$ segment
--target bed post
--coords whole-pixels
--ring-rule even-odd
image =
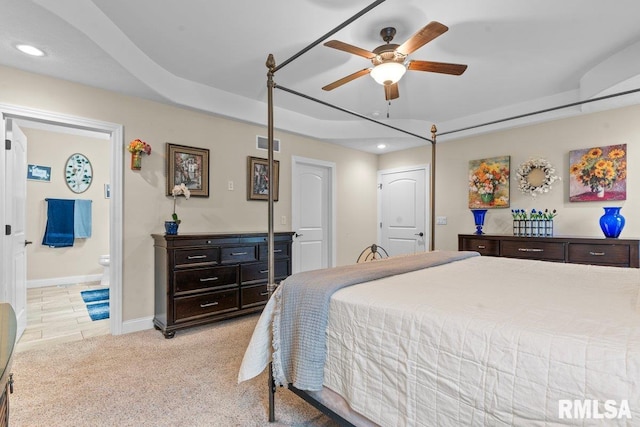
[[[432,137],[431,150],[431,165],[430,200],[430,217],[431,215],[430,224],[431,231],[430,234],[430,251],[433,251],[435,248],[435,221],[436,223],[435,214],[435,196],[436,164],[436,137],[437,129],[434,123],[431,128]]]
[[[268,167],[267,171],[270,184],[272,183],[273,159],[273,93],[274,84],[273,77],[276,65],[273,55],[269,53],[266,63],[268,69],[267,78],[268,100]],[[273,219],[274,199],[272,185],[268,185],[268,237],[267,241],[268,253],[268,281],[267,287],[268,297],[270,298],[275,289],[274,256],[274,223]],[[272,367],[270,362],[269,367],[269,422],[275,422],[275,385],[273,375]]]

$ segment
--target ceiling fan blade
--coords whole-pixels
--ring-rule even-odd
[[[370,73],[371,69],[367,68],[368,69],[363,69],[351,74],[321,88],[326,91],[332,90],[338,87],[355,79]]]
[[[413,60],[408,63],[407,70],[419,71],[423,71],[447,74],[456,75],[460,75],[464,73],[467,68],[467,65],[437,62],[427,61]]]
[[[413,35],[413,36],[406,41],[395,50],[403,54],[408,55],[439,36],[448,31],[448,27],[436,21],[432,21]]]
[[[358,47],[336,40],[331,40],[324,43],[325,46],[340,50],[363,57],[369,59],[376,57],[374,53]]]
[[[399,92],[398,85],[396,82],[395,84],[387,85],[384,86],[385,94],[385,99],[388,101],[399,98]]]

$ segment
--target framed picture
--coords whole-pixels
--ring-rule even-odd
[[[51,167],[47,166],[28,164],[27,173],[27,180],[39,181],[46,182],[51,182]]]
[[[167,143],[166,146],[167,170],[167,181],[166,194],[170,196],[175,185],[185,184],[190,191],[192,197],[209,197],[209,150],[207,149],[185,146]]]
[[[247,200],[268,200],[269,183],[268,170],[268,159],[253,157],[249,156],[247,159]],[[279,190],[279,161],[274,160],[273,171],[273,185],[273,200],[278,202]]]
[[[627,151],[627,144],[603,146],[570,151],[569,155],[570,169],[569,197],[570,202],[621,200],[626,200]]]
[[[496,157],[469,161],[469,193],[468,200],[470,209],[499,208],[505,208],[509,207],[510,199],[510,188],[509,184],[510,168],[510,156]]]

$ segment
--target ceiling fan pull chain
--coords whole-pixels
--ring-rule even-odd
[[[387,114],[387,118],[390,118],[390,111],[391,101],[388,101]]]

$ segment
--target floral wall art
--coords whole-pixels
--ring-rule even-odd
[[[510,156],[502,156],[485,159],[473,160],[469,161],[469,209],[495,208],[504,208],[509,207],[509,194]]]
[[[570,182],[569,186],[571,202],[618,200],[626,200],[627,144],[619,144],[571,151],[569,156],[570,166]]]

